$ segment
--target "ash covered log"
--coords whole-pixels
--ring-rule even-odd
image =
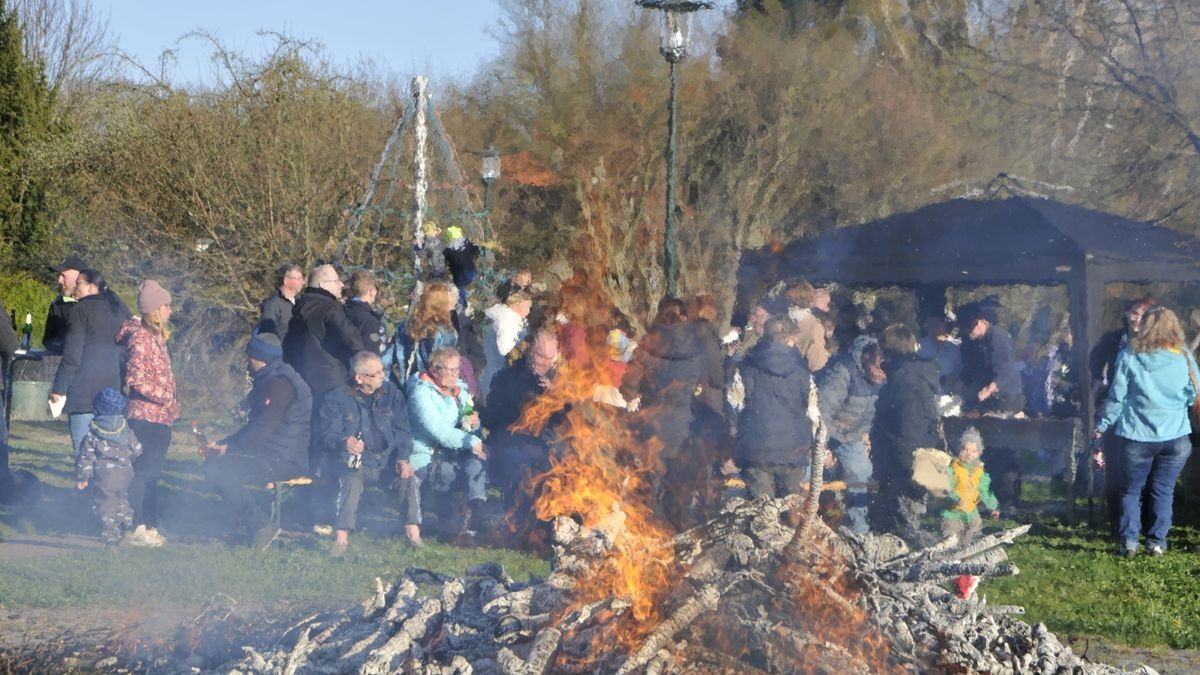
[[[625,524],[620,513],[609,514],[601,528],[585,528],[564,517],[554,523],[554,570],[548,579],[517,583],[497,564],[474,565],[459,579],[412,567],[394,581],[377,580],[373,593],[359,606],[310,618],[290,631],[296,641],[269,648],[247,648],[243,659],[220,667],[217,672],[260,673],[382,673],[386,672],[504,674],[756,671],[903,672],[1120,673],[1116,668],[1084,662],[1042,625],[1030,626],[1017,618],[1023,609],[958,598],[937,581],[962,572],[986,577],[1017,572],[1002,548],[1028,530],[1027,526],[989,535],[965,546],[950,538],[926,549],[911,550],[895,537],[836,532],[818,518],[802,526],[807,494],[783,499],[732,500],[715,519],[660,544],[674,550],[679,569],[671,588],[663,589],[662,605],[675,608],[653,625],[639,625],[627,597],[577,598],[588,575],[601,566]],[[621,641],[615,635],[632,630],[640,638]]]

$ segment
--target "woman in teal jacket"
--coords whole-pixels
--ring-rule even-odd
[[[430,356],[428,370],[409,380],[408,406],[414,447],[409,462],[419,481],[441,498],[435,508],[441,518],[450,514],[446,501],[447,494],[462,484],[466,494],[466,502],[459,510],[461,518],[456,534],[463,534],[471,521],[471,514],[478,511],[486,496],[486,453],[479,432],[479,419],[466,385],[459,377],[462,358],[458,351],[450,346],[434,350]]]
[[[1173,494],[1177,479],[1191,452],[1188,408],[1196,399],[1196,364],[1186,345],[1182,328],[1174,312],[1159,305],[1147,311],[1142,320],[1141,329],[1118,356],[1114,375],[1102,415],[1096,429],[1098,439],[1110,426],[1125,445],[1122,465],[1111,469],[1121,471],[1120,554],[1128,558],[1136,555],[1141,523],[1141,500],[1143,489],[1149,484],[1151,522],[1146,543],[1148,552],[1156,557],[1166,550],[1166,537],[1171,525]]]

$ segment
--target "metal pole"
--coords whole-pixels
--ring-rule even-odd
[[[677,91],[678,87],[677,64],[674,60],[670,60],[670,93],[668,107],[668,139],[666,149],[666,209],[664,235],[664,252],[666,292],[671,297],[677,296],[677,264],[675,248],[675,218],[674,214],[675,164],[677,113]]]
[[[488,237],[488,233],[486,227],[490,220],[490,212],[492,208],[492,179],[485,182],[484,211],[484,217],[483,221],[484,225],[484,235],[485,241]]]

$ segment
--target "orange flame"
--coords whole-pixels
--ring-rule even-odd
[[[605,364],[606,349],[592,348],[560,365],[552,386],[526,410],[514,430],[538,434],[560,410],[564,415],[553,429],[560,442],[549,470],[533,479],[531,489],[536,492],[535,513],[540,520],[552,520],[558,516],[571,517],[610,536],[613,543],[606,558],[586,577],[578,581],[571,610],[598,600],[620,597],[631,602],[632,625],[618,629],[617,639],[630,646],[661,620],[658,613],[661,596],[670,586],[675,559],[669,541],[673,533],[654,514],[650,506],[650,472],[662,470],[657,456],[660,444],[638,440],[629,425],[630,412],[593,401],[597,386],[609,382]]]

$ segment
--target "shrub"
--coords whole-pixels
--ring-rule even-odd
[[[25,313],[32,314],[33,336],[32,345],[37,346],[41,345],[47,311],[50,304],[57,296],[56,287],[22,274],[0,274],[0,297],[11,316],[15,311],[17,331],[23,325]]]

